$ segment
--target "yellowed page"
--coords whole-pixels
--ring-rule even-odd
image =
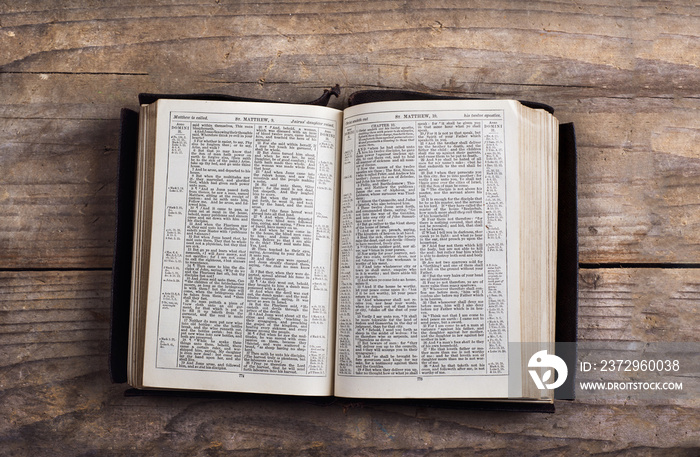
[[[337,192],[335,171],[339,149],[341,112],[327,107],[258,103],[162,100],[158,102],[152,235],[146,323],[143,383],[145,387],[252,392],[305,395],[331,395],[334,333],[333,260],[335,196]]]
[[[517,101],[438,101],[373,102],[346,109],[344,118],[339,263],[336,365],[336,395],[352,397],[508,398],[509,342],[520,340],[518,203],[519,175]]]

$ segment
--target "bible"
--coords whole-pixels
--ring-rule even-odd
[[[128,384],[139,389],[194,390],[360,398],[489,399],[550,403],[554,395],[531,384],[519,343],[536,342],[554,347],[556,326],[559,123],[544,107],[509,100],[365,100],[357,93],[353,106],[340,110],[324,106],[213,100],[158,99],[141,105],[138,123],[127,365]]]

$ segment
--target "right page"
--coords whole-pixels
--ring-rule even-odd
[[[521,232],[521,177],[520,154],[525,136],[521,132],[523,106],[514,101],[435,100],[367,103],[346,109],[344,119],[342,162],[335,395],[347,397],[392,398],[513,398],[513,383],[509,386],[510,365],[521,363],[521,351],[509,349],[509,342],[522,342],[521,243],[533,242]],[[545,333],[537,329],[529,339],[540,340]],[[518,386],[516,397],[523,397],[522,386]]]

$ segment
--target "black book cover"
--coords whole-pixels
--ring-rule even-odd
[[[117,211],[112,279],[112,311],[110,338],[110,376],[113,383],[125,383],[127,379],[128,334],[133,234],[136,163],[138,132],[138,112],[123,108],[121,115],[116,207]],[[574,124],[561,124],[559,138],[559,182],[556,338],[556,343],[575,343],[577,339],[578,280],[577,197],[577,168]],[[301,401],[322,405],[343,402],[354,405],[399,404],[477,410],[499,410],[517,412],[554,412],[554,404],[447,400],[363,400],[320,397],[304,397],[235,393],[128,389],[125,395],[159,395],[194,396],[208,398],[284,398],[288,401]],[[445,96],[398,90],[371,90],[352,93],[348,99],[348,106],[380,101],[419,100],[447,100],[470,99],[466,97]],[[148,104],[162,98],[205,100],[270,102],[271,101],[212,94],[177,95],[167,94],[140,94],[139,103]],[[565,384],[555,391],[555,399],[573,399],[576,361],[570,350],[566,365],[572,368]],[[317,99],[307,103],[326,106],[332,95],[340,95],[337,85]],[[540,103],[520,101],[526,106],[554,113],[552,107]]]

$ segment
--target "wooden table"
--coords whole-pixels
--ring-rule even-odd
[[[34,2],[1,2],[0,16],[0,455],[254,455],[260,453],[312,455],[458,455],[476,452],[545,455],[588,453],[644,455],[698,455],[700,444],[700,406],[697,400],[556,402],[556,414],[500,413],[412,407],[343,407],[261,399],[215,400],[184,398],[123,397],[124,386],[110,384],[107,368],[110,293],[119,109],[136,106],[138,92],[221,93],[299,102],[312,99],[337,82],[344,90],[330,105],[345,106],[347,95],[358,89],[397,88],[440,94],[537,100],[554,106],[559,119],[577,125],[579,170],[580,312],[579,333],[581,340],[700,341],[700,9],[692,2],[578,1],[492,2],[421,1],[240,3],[223,0],[172,1],[160,6],[144,0],[104,2],[39,0]]]

